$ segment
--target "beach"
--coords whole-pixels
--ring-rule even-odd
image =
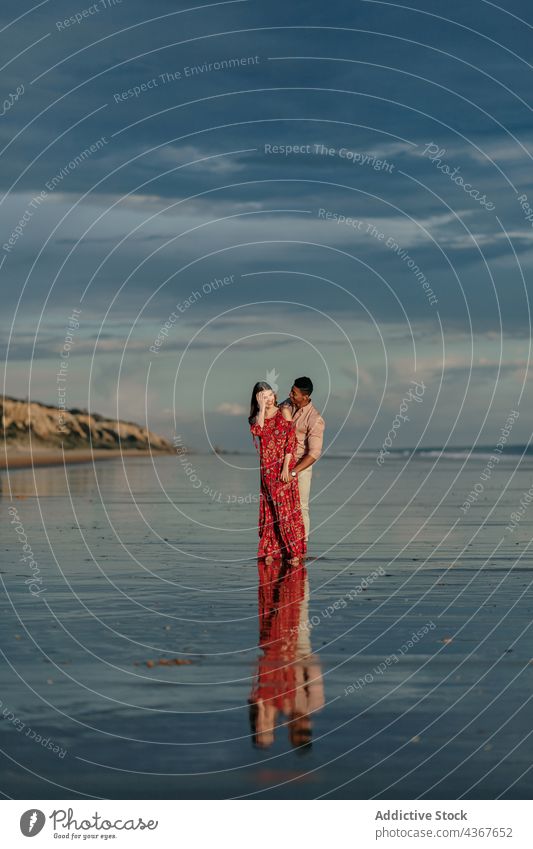
[[[0,452],[0,469],[5,470],[46,466],[54,466],[68,464],[90,463],[103,460],[116,459],[121,457],[128,458],[141,456],[146,457],[151,456],[151,451],[145,450],[95,449],[76,449],[63,451],[51,449],[24,449]]]
[[[533,789],[530,734],[533,673],[530,525],[533,510],[524,498],[533,478],[533,460],[505,454],[484,481],[485,456],[443,456],[391,456],[379,467],[373,455],[322,459],[314,469],[311,508],[312,534],[306,568],[288,576],[262,570],[257,563],[258,470],[256,456],[114,457],[105,463],[31,468],[1,473],[2,577],[0,732],[5,791],[14,799],[96,798],[413,799],[530,799]],[[478,494],[463,510],[469,492]]]

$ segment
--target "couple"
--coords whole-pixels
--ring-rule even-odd
[[[252,394],[249,422],[252,435],[259,440],[261,485],[260,494],[258,558],[266,558],[267,563],[277,557],[283,556],[292,565],[298,565],[306,555],[309,532],[309,501],[312,466],[321,455],[325,422],[312,403],[313,382],[307,377],[300,377],[294,381],[289,397],[278,407],[276,394],[268,383],[261,381],[255,384]]]

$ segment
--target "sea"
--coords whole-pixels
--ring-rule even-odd
[[[533,594],[532,587],[533,456],[516,446],[491,462],[491,451],[466,449],[393,452],[378,466],[375,452],[322,458],[313,469],[309,553],[304,565],[264,564],[256,560],[259,481],[256,456],[226,454],[116,458],[94,463],[22,469],[0,473],[2,524],[0,742],[3,795],[15,799],[233,799],[527,799],[532,797]]]

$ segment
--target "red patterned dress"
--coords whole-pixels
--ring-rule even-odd
[[[260,636],[259,645],[263,652],[259,659],[250,697],[249,702],[271,702],[274,707],[289,715],[293,711],[298,691],[297,672],[296,667],[299,635],[301,630],[300,622],[307,570],[303,565],[283,573],[275,563],[269,567],[259,560],[258,567],[259,578],[258,597],[259,624]]]
[[[295,454],[297,442],[294,423],[286,420],[279,409],[273,417],[265,419],[263,427],[253,423],[250,428],[253,436],[259,438],[261,483],[259,518],[259,537],[258,558],[283,556],[289,559],[304,557],[306,552],[305,531],[301,510],[297,478],[292,478],[288,484],[280,480],[285,454],[292,454],[289,466],[291,470],[296,464]]]

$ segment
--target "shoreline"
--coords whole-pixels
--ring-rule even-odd
[[[153,456],[169,456],[171,452],[142,450],[98,449],[91,450],[85,449],[77,449],[65,450],[64,455],[61,450],[48,449],[25,451],[0,452],[0,470],[8,471],[25,468],[64,465],[89,463],[96,461],[125,457],[125,458]]]

